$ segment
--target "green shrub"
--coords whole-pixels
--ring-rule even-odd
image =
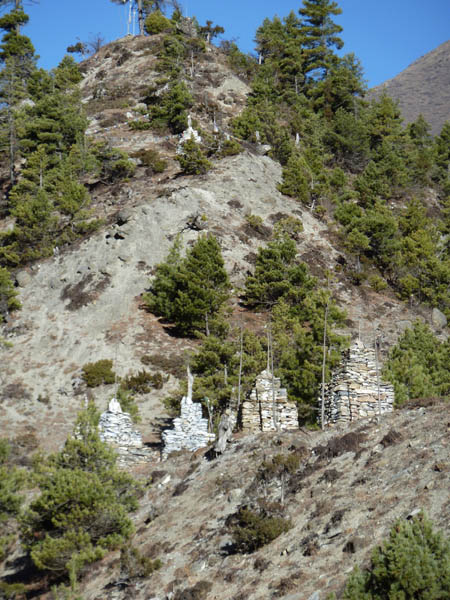
[[[241,508],[236,515],[237,522],[232,529],[232,533],[233,541],[238,552],[247,553],[251,553],[274,540],[280,535],[288,531],[292,526],[291,522],[281,517],[272,517],[262,513],[258,514],[246,508]]]
[[[167,167],[167,161],[161,158],[161,156],[158,151],[151,149],[144,149],[135,153],[133,157],[141,160],[143,166],[150,168],[154,173],[160,173],[164,172]]]
[[[258,215],[251,214],[247,214],[245,218],[246,219],[247,227],[251,231],[260,235],[260,236],[267,237],[270,233],[270,229],[264,225],[263,219]]]
[[[222,145],[220,149],[216,154],[217,157],[222,158],[229,156],[239,155],[243,151],[243,147],[235,140],[230,139],[225,141]]]
[[[122,379],[121,384],[121,388],[125,389],[134,393],[149,393],[152,388],[161,389],[164,383],[162,374],[158,372],[154,375],[148,372],[143,369],[136,374],[131,374]]]
[[[297,241],[299,240],[299,234],[303,232],[304,228],[302,223],[300,219],[290,216],[285,217],[277,221],[274,227],[274,238],[282,238],[286,235],[293,239]]]
[[[25,585],[20,583],[16,583],[10,584],[6,582],[0,582],[0,598],[7,600],[25,600],[26,596],[27,589]]]
[[[102,359],[92,363],[87,363],[82,368],[82,377],[88,387],[97,387],[103,384],[111,384],[115,382],[116,376],[112,368],[112,360],[108,359]]]
[[[129,123],[129,125],[130,129],[138,131],[148,130],[152,127],[151,126],[150,122],[145,120],[134,120]]]
[[[207,159],[200,146],[192,140],[187,140],[183,145],[181,154],[175,158],[179,162],[182,172],[187,175],[195,175],[204,174],[212,168],[212,163]]]
[[[161,33],[165,31],[170,31],[173,27],[171,21],[164,16],[158,9],[147,16],[144,26],[145,32],[149,35],[153,35]]]
[[[162,565],[162,561],[158,559],[153,560],[141,554],[138,549],[128,544],[127,544],[121,548],[120,563],[122,576],[132,579],[135,578],[149,577],[154,572],[160,569]]]
[[[371,287],[377,292],[379,292],[387,288],[388,286],[387,282],[380,276],[375,274],[376,275],[373,275],[369,276],[368,280]]]
[[[387,599],[410,600],[416,599],[425,600],[439,600],[450,597],[450,542],[442,534],[433,531],[432,523],[421,513],[410,521],[398,521],[391,529],[388,540],[374,550],[370,569],[362,572],[357,568],[349,578],[343,596],[344,600],[383,600]]]

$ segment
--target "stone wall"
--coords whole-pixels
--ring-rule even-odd
[[[333,373],[331,381],[325,387],[325,425],[330,425],[339,422],[348,422],[361,418],[379,415],[378,385],[375,349],[365,347],[362,342],[358,340],[351,346],[337,370]],[[389,383],[385,382],[380,379],[380,395],[381,413],[393,411],[394,397],[394,387]],[[321,398],[319,398],[319,409],[321,405]],[[382,365],[378,365],[379,373]]]
[[[245,432],[256,431],[275,431],[273,415],[273,398],[272,379],[275,395],[276,417],[279,425],[279,429],[283,431],[298,429],[298,416],[297,407],[295,403],[288,400],[286,389],[281,388],[280,378],[272,378],[272,372],[265,370],[256,378],[255,386],[246,400],[242,403],[242,427]]]
[[[162,438],[164,443],[163,458],[166,458],[172,452],[186,449],[192,451],[205,447],[215,441],[215,434],[208,432],[208,420],[202,417],[202,407],[200,403],[194,403],[192,400],[192,394],[193,378],[189,371],[188,374],[188,394],[182,398],[180,416],[173,420],[174,429],[163,431]]]

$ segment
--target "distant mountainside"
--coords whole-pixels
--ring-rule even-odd
[[[382,92],[386,92],[393,98],[398,100],[405,122],[409,123],[415,121],[421,112],[430,125],[432,134],[435,135],[439,133],[444,123],[450,119],[450,39],[417,60],[395,77],[370,90],[369,96],[379,96]]]

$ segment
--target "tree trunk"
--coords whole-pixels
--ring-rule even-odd
[[[376,367],[377,384],[378,404],[378,411],[380,417],[381,415],[381,406],[380,385],[379,370],[378,353],[379,341],[375,333],[374,340],[375,357]]]
[[[329,304],[329,297],[326,304],[324,320],[323,343],[323,348],[322,371],[321,399],[321,429],[324,430],[325,410],[325,380],[326,358],[326,342],[327,324]]]
[[[139,31],[139,35],[144,35],[145,31],[144,32],[145,17],[143,7],[143,0],[137,0],[138,12]]]
[[[240,407],[241,397],[241,388],[242,376],[243,354],[243,331],[241,326],[240,335],[240,360],[239,365],[238,386],[238,391],[237,412],[236,410],[237,414],[238,415]]]

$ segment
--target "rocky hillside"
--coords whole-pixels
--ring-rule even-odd
[[[411,123],[421,114],[431,126],[431,132],[434,136],[439,133],[444,123],[450,119],[450,40],[413,62],[410,66],[395,77],[370,90],[370,96],[378,96],[384,92],[398,101],[406,124]]]
[[[282,195],[276,188],[281,179],[281,166],[262,153],[258,144],[248,144],[246,152],[214,162],[214,168],[204,176],[180,176],[174,157],[179,137],[131,130],[127,122],[138,114],[138,105],[152,79],[142,80],[142,85],[131,88],[128,83],[131,75],[152,73],[154,38],[126,38],[108,45],[82,65],[85,76],[82,87],[93,137],[131,152],[144,148],[157,148],[170,163],[163,176],[149,173],[144,165],[138,167],[134,177],[123,183],[108,184],[98,180],[90,182],[94,209],[108,224],[90,237],[60,251],[53,258],[37,262],[16,274],[22,310],[13,314],[3,332],[14,347],[0,350],[4,367],[0,374],[3,421],[11,435],[34,432],[46,451],[58,447],[72,429],[75,416],[86,394],[92,395],[81,380],[82,365],[110,357],[119,376],[142,369],[142,357],[153,357],[149,368],[158,371],[161,364],[182,361],[183,352],[195,346],[196,340],[176,338],[152,315],[144,310],[141,299],[156,265],[164,259],[176,235],[181,234],[184,245],[192,244],[202,232],[211,232],[219,239],[228,272],[237,293],[253,263],[258,247],[266,242],[276,221],[285,215],[300,218],[304,228],[298,240],[298,254],[320,278],[328,268],[336,272],[333,294],[348,314],[346,334],[360,334],[368,344],[379,327],[384,351],[418,315],[434,327],[431,309],[403,304],[390,292],[376,293],[369,285],[354,286],[341,269],[344,260],[331,222],[320,221],[293,199]],[[193,88],[199,99],[192,115],[211,129],[213,124],[201,101],[214,95],[217,120],[225,130],[228,117],[240,112],[248,89],[224,64],[224,57],[213,46],[197,67]],[[159,418],[166,414],[159,400],[172,392],[176,380],[167,372],[168,380],[163,389],[145,397],[141,406],[144,439],[154,440]],[[262,316],[244,311],[234,299],[234,315],[258,330]],[[102,409],[115,386],[96,389],[95,398]],[[262,234],[249,226],[248,215],[260,216],[266,228]]]
[[[0,381],[1,427],[13,444],[18,462],[26,463],[34,450],[57,451],[72,431],[77,413],[90,397],[102,411],[117,388],[112,382],[90,390],[82,378],[83,364],[110,358],[119,377],[137,372],[144,367],[153,374],[162,373],[162,388],[139,396],[143,442],[155,449],[154,460],[135,468],[134,474],[144,482],[146,490],[135,518],[136,533],[132,543],[147,557],[160,559],[163,565],[149,578],[131,573],[116,551],[88,568],[80,589],[82,600],[169,599],[257,600],[271,598],[324,600],[329,592],[339,592],[354,565],[367,563],[371,548],[385,537],[394,522],[424,508],[439,528],[448,528],[450,513],[448,498],[448,422],[445,403],[436,400],[389,414],[379,422],[368,420],[322,433],[303,430],[281,434],[235,434],[227,452],[216,460],[202,451],[173,455],[165,462],[159,460],[160,433],[169,419],[162,400],[177,391],[185,366],[185,355],[201,344],[197,339],[176,337],[170,327],[145,309],[142,294],[148,289],[156,266],[164,260],[177,235],[187,249],[204,233],[214,234],[219,242],[232,285],[229,321],[263,333],[268,314],[248,311],[239,301],[239,293],[254,265],[258,247],[267,243],[278,220],[288,216],[298,218],[304,226],[296,241],[298,255],[322,282],[327,271],[334,273],[330,285],[335,302],[348,313],[342,333],[373,344],[375,334],[380,336],[382,356],[417,317],[446,339],[445,316],[422,304],[401,302],[389,287],[377,292],[365,281],[356,286],[345,268],[348,259],[335,223],[325,210],[320,216],[278,190],[283,168],[268,156],[266,146],[247,141],[239,155],[211,159],[213,168],[205,175],[182,175],[176,157],[179,135],[129,127],[142,118],[143,103],[151,87],[165,89],[155,59],[163,37],[124,38],[106,46],[84,63],[81,87],[92,141],[103,141],[130,154],[137,168],[132,177],[112,182],[93,175],[86,176],[94,215],[103,219],[100,229],[56,250],[51,258],[37,260],[14,273],[22,309],[10,315],[1,332],[11,347],[0,346]],[[242,111],[251,88],[229,68],[225,55],[209,44],[205,52],[190,61],[189,89],[195,100],[190,116],[205,136],[217,129],[228,135],[230,119]],[[270,544],[252,554],[236,553],[231,533],[238,508],[261,506],[265,503],[291,521],[293,527]],[[297,456],[299,462],[286,485],[286,502],[280,504],[280,481],[275,477],[261,484],[261,464],[277,454]],[[18,546],[3,564],[2,576],[31,585],[29,597],[51,599],[44,580],[21,570],[21,552]],[[164,173],[155,173],[139,157],[140,150],[157,150],[168,163]],[[427,201],[432,210],[438,203],[436,193],[428,191]],[[9,216],[0,223],[3,231],[12,226]]]
[[[148,577],[136,577],[117,551],[88,569],[79,590],[83,600],[172,599],[260,600],[265,599],[304,600],[325,600],[331,592],[339,592],[354,566],[367,564],[372,548],[383,540],[396,520],[407,518],[423,508],[440,529],[448,530],[450,520],[449,485],[449,427],[446,404],[411,407],[384,417],[381,422],[369,421],[355,423],[346,429],[338,428],[325,433],[303,431],[279,434],[236,435],[224,456],[208,461],[203,452],[179,454],[162,463],[142,466],[138,476],[149,485],[134,519],[136,529],[133,544],[144,555],[162,561],[161,568]],[[233,545],[232,528],[238,508],[270,506],[292,522],[292,528],[269,544],[252,553],[238,553]],[[280,504],[280,480],[274,477],[265,483],[261,478],[262,463],[279,454],[298,457],[298,467],[285,484],[284,506]],[[21,559],[16,553],[6,561],[4,575],[26,582],[26,574],[16,571]],[[49,598],[36,581],[34,598]]]

